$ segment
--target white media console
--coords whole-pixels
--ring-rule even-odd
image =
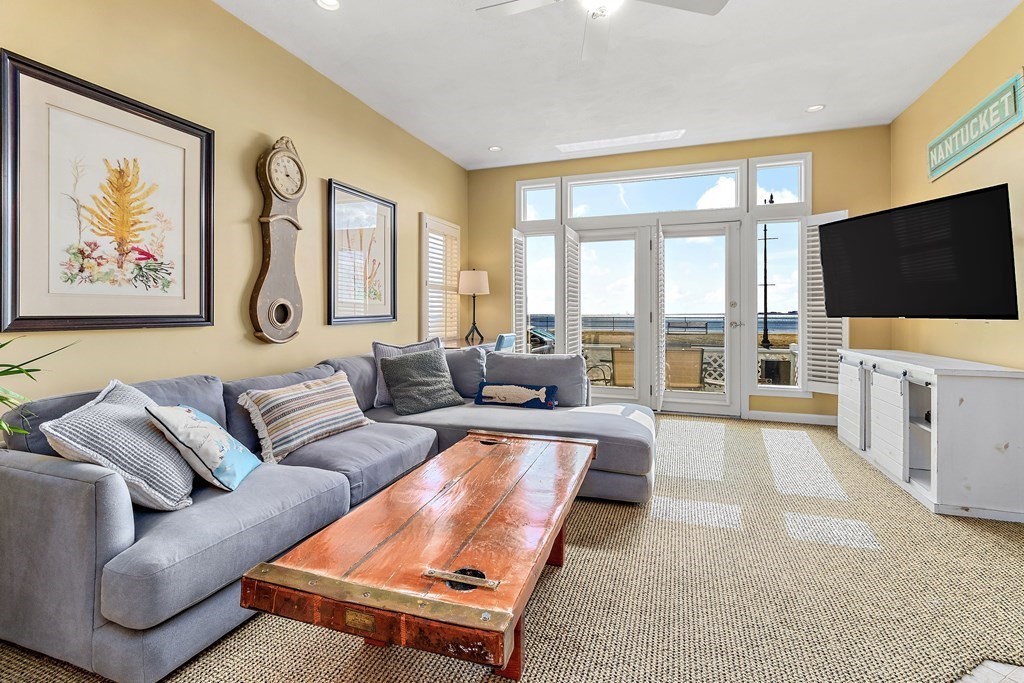
[[[837,435],[840,439],[935,513],[1024,522],[1024,371],[976,362],[899,351],[841,349]]]

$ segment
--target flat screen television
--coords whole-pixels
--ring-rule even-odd
[[[819,227],[820,247],[827,315],[831,317],[884,317],[974,319],[1018,319],[1018,311],[1008,188],[1006,184],[830,223]]]

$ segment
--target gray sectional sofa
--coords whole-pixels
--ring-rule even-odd
[[[280,464],[257,467],[234,492],[219,491],[196,478],[192,506],[170,513],[133,507],[123,478],[106,468],[57,458],[40,431],[7,436],[8,451],[0,451],[0,638],[71,663],[122,683],[157,681],[253,615],[239,606],[239,578],[255,564],[274,558],[459,439],[472,428],[595,438],[599,441],[597,456],[579,495],[639,503],[651,497],[655,449],[654,416],[648,409],[631,404],[592,406],[582,358],[492,354],[477,348],[447,352],[449,369],[468,404],[402,417],[389,407],[373,408],[378,373],[372,355],[337,358],[291,373],[226,382],[208,375],[145,382],[134,385],[161,405],[189,404],[213,417],[256,454],[260,441],[237,397],[248,389],[281,387],[346,371],[361,407],[374,423],[312,443],[288,455]],[[559,385],[560,406],[551,411],[473,405],[469,397],[486,374],[488,381]],[[96,396],[94,391],[35,401],[5,416],[9,422],[33,426],[76,409]]]

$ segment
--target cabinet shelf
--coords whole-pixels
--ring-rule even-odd
[[[930,433],[932,430],[932,425],[928,422],[922,417],[914,416],[910,416],[910,423],[911,425],[924,430]]]

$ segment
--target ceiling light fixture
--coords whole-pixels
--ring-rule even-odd
[[[825,109],[825,105],[821,104],[816,104],[806,108],[806,112],[811,113],[815,113],[820,112]]]
[[[494,152],[498,152],[502,151],[502,147],[500,146],[490,146],[487,151]]]
[[[340,0],[316,0],[316,4],[321,8],[325,10],[331,11],[335,11],[340,9]]]
[[[606,139],[569,143],[559,144],[555,147],[563,153],[567,153],[596,150],[617,147],[678,140],[686,133],[685,128],[667,131]]]
[[[622,6],[624,0],[580,0],[583,7],[589,12],[598,16],[607,16],[613,13]]]

